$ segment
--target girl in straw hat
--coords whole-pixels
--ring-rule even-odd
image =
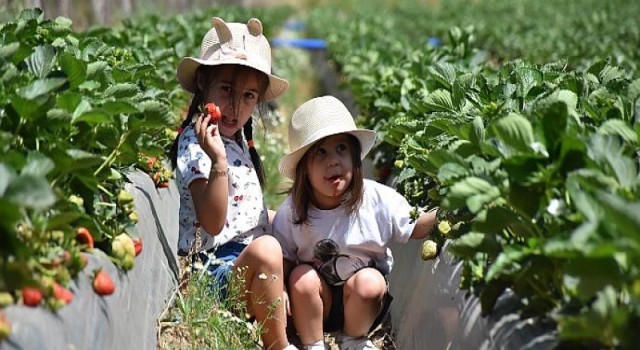
[[[436,222],[435,211],[429,211],[413,221],[410,216],[412,208],[403,196],[390,187],[363,178],[362,160],[374,144],[376,136],[373,131],[356,128],[352,115],[337,98],[326,96],[309,100],[294,111],[289,127],[289,144],[292,151],[284,156],[278,166],[282,174],[294,181],[290,194],[278,209],[274,222],[274,235],[281,244],[285,260],[285,274],[288,278],[288,290],[295,328],[305,349],[324,349],[323,333],[339,331],[337,339],[341,349],[377,349],[365,336],[383,320],[392,299],[388,292],[387,275],[393,266],[393,259],[388,246],[391,241],[406,242],[411,238],[426,238]]]
[[[262,33],[262,23],[254,18],[245,23],[226,23],[218,17],[212,19],[213,26],[204,37],[199,58],[186,57],[178,64],[177,77],[182,87],[194,95],[186,118],[171,153],[172,164],[177,170],[177,180],[180,197],[178,253],[183,256],[193,252],[214,279],[213,286],[225,298],[228,281],[240,281],[249,310],[263,327],[262,341],[267,349],[296,349],[287,342],[285,328],[286,322],[281,247],[271,235],[254,238],[259,235],[271,232],[268,213],[263,200],[262,186],[264,179],[260,159],[254,147],[252,137],[252,113],[265,102],[277,98],[287,90],[288,82],[271,73],[271,51],[269,43]],[[212,113],[204,111],[203,105],[215,103]]]

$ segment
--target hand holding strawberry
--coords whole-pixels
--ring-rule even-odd
[[[214,163],[220,160],[226,160],[226,154],[223,141],[222,140],[218,123],[221,119],[220,109],[214,103],[208,103],[203,114],[198,117],[195,122],[194,129],[199,145]]]

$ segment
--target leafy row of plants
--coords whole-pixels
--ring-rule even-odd
[[[211,26],[210,17],[221,14],[228,20],[245,20],[257,14],[266,23],[282,23],[289,10],[285,8],[251,11],[240,8],[213,8],[205,11],[166,18],[151,16],[126,21],[116,28],[96,28],[84,33],[74,32],[67,18],[47,19],[39,8],[24,10],[15,19],[0,26],[0,243],[0,308],[17,302],[32,306],[44,305],[55,311],[73,299],[70,284],[86,266],[86,253],[102,255],[126,271],[132,268],[141,246],[136,229],[138,219],[132,195],[124,189],[127,173],[137,168],[149,173],[160,188],[174,175],[165,165],[164,155],[173,141],[189,98],[179,87],[175,78],[175,69],[180,58],[186,55],[197,55],[201,37]],[[102,289],[104,271],[94,271],[96,292],[103,295],[113,288]],[[2,314],[0,339],[5,339],[8,322]]]
[[[613,49],[614,44],[599,46],[599,51],[582,51],[576,56],[561,50],[555,56],[538,50],[536,59],[514,59],[497,65],[494,52],[517,53],[520,44],[535,47],[537,37],[504,35],[501,47],[478,46],[481,38],[500,37],[498,30],[489,34],[482,29],[458,29],[459,18],[443,19],[435,26],[449,29],[441,47],[415,42],[416,34],[405,30],[411,14],[431,11],[414,2],[408,11],[382,10],[383,4],[366,8],[352,7],[352,14],[331,7],[312,12],[308,20],[314,34],[327,38],[330,53],[361,110],[360,124],[377,129],[385,142],[377,148],[376,160],[382,168],[394,163],[398,188],[417,205],[441,207],[439,231],[432,236],[440,245],[446,239],[451,239],[450,251],[463,261],[461,288],[479,296],[484,314],[490,313],[498,297],[508,288],[520,298],[521,317],[537,317],[553,321],[562,345],[589,348],[633,348],[634,335],[640,324],[640,222],[637,215],[640,211],[640,80],[635,69],[637,51]],[[536,22],[547,23],[546,11],[532,10],[558,6],[552,2],[497,1],[457,4],[461,14],[474,7],[476,22],[495,22],[487,14],[497,6],[519,6],[531,10],[518,17],[518,12],[510,12],[509,27],[524,26],[509,33],[525,32]],[[572,37],[564,37],[573,21],[554,22],[555,47],[591,35],[596,28],[606,34],[618,28],[614,11],[611,22],[581,23],[588,30],[572,32]],[[623,18],[637,5],[618,6]],[[599,10],[577,15],[584,20],[603,13]],[[594,39],[609,43],[617,41],[603,37]],[[637,25],[628,29],[636,34]]]

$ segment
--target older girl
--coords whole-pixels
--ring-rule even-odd
[[[178,79],[183,88],[194,95],[181,132],[172,151],[172,161],[177,170],[177,179],[180,196],[178,252],[183,256],[193,252],[203,263],[214,278],[214,286],[225,296],[228,275],[234,275],[234,281],[242,281],[248,308],[262,326],[262,340],[266,349],[295,349],[287,340],[285,329],[286,321],[283,297],[283,273],[281,247],[272,236],[267,235],[253,239],[257,235],[271,232],[268,212],[263,201],[262,184],[264,180],[260,159],[253,145],[252,132],[252,113],[264,102],[278,97],[288,89],[288,82],[271,73],[271,53],[269,43],[262,33],[262,23],[253,18],[246,23],[225,23],[221,18],[213,18],[213,28],[204,35],[199,58],[187,57],[181,60],[177,73]],[[204,104],[214,103],[220,109],[212,111],[216,118],[204,109]]]

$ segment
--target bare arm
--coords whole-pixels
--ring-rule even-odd
[[[195,124],[195,131],[200,145],[212,162],[211,169],[208,179],[202,179],[194,180],[189,186],[198,220],[203,228],[212,235],[218,235],[222,230],[226,222],[228,194],[228,180],[226,152],[216,124],[208,124],[211,117],[209,114],[199,116]]]
[[[411,238],[416,239],[423,239],[429,236],[430,233],[433,229],[436,224],[436,215],[437,211],[435,209],[421,215],[417,220],[411,236]]]

